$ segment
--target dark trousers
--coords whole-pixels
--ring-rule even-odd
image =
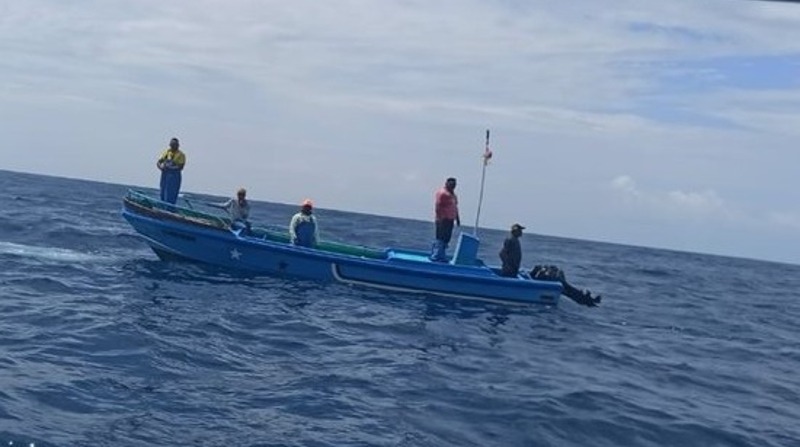
[[[431,259],[435,261],[447,261],[446,250],[451,239],[455,223],[455,221],[451,219],[444,219],[435,221],[436,230],[436,234],[432,249]]]
[[[451,240],[455,222],[451,219],[443,219],[436,222],[436,240],[441,241],[447,246]]]
[[[501,276],[506,277],[517,277],[519,274],[519,268],[515,269],[512,267],[505,264],[504,263],[501,269]]]

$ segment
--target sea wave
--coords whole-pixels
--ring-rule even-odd
[[[162,262],[118,215],[123,186],[0,172],[0,264],[0,444],[44,447],[82,445],[200,445],[619,446],[799,446],[800,354],[796,341],[796,322],[800,316],[800,267],[789,265],[526,235],[523,256],[526,263],[558,263],[572,283],[604,294],[602,306],[590,310],[565,300],[559,306],[512,307],[374,290],[353,286],[253,276],[193,264]],[[426,249],[430,236],[430,223],[323,210],[327,236],[370,246],[399,245]],[[284,219],[292,207],[253,201],[254,215]],[[495,257],[505,232],[487,230],[480,236],[486,258]]]

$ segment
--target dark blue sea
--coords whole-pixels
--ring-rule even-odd
[[[557,238],[527,233],[523,239],[525,266],[544,263],[562,266],[573,284],[603,294],[602,306],[588,309],[563,298],[558,307],[504,307],[322,283],[242,276],[193,264],[161,262],[120,216],[121,200],[128,186],[0,171],[0,446],[760,446],[800,446],[800,266]],[[431,223],[318,209],[324,238],[376,246],[430,247]],[[287,223],[295,207],[258,201],[253,212],[256,222]],[[494,262],[504,232],[483,231],[483,257]]]

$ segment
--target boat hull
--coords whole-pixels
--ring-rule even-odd
[[[473,300],[491,301],[515,304],[556,304],[562,289],[561,283],[554,281],[541,281],[524,278],[504,278],[478,260],[473,266],[430,262],[425,253],[403,250],[370,251],[359,257],[353,249],[337,252],[300,247],[265,237],[243,236],[215,222],[192,219],[161,209],[147,206],[125,199],[122,215],[162,259],[187,259],[238,271],[290,278],[302,278],[332,282],[338,282],[382,289],[427,294]]]

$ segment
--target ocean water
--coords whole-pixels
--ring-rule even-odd
[[[516,307],[464,302],[321,283],[241,276],[192,264],[160,262],[119,215],[124,186],[0,171],[0,446],[748,446],[800,446],[800,266],[530,235],[523,237],[524,264],[559,264],[573,283],[604,295],[599,308],[585,308],[564,298],[558,307]],[[319,209],[324,237],[368,245],[428,248],[432,224]],[[258,201],[253,208],[256,221],[287,223],[294,207]],[[494,260],[504,232],[482,232],[484,258]]]

